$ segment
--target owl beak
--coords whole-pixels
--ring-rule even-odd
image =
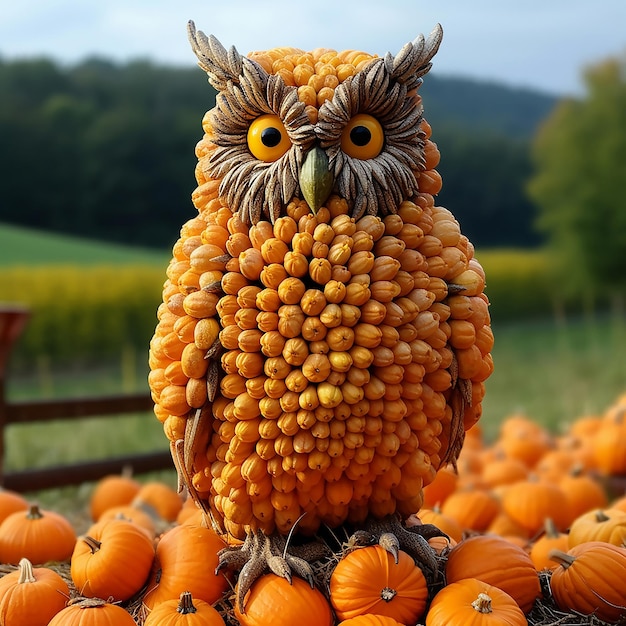
[[[318,212],[330,194],[333,186],[334,180],[332,173],[329,169],[329,162],[326,153],[319,146],[314,146],[307,154],[301,168],[299,178],[299,183],[302,194],[314,214]]]

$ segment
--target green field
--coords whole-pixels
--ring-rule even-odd
[[[169,249],[162,252],[113,244],[23,228],[6,224],[0,224],[0,266],[31,265],[40,265],[52,263],[60,265],[74,263],[82,265],[107,264],[123,265],[128,264],[156,264],[165,267],[170,257]]]

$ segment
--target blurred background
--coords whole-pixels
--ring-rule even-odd
[[[445,182],[437,201],[455,214],[485,268],[495,337],[495,373],[488,382],[482,424],[492,436],[505,416],[521,411],[554,430],[582,414],[601,412],[626,390],[624,296],[626,282],[626,5],[622,0],[526,2],[514,6],[494,0],[421,2],[347,0],[319,6],[289,2],[110,1],[104,2],[25,0],[0,6],[0,303],[27,307],[31,314],[7,364],[5,392],[9,400],[147,390],[147,347],[153,331],[166,267],[181,225],[195,213],[189,197],[194,188],[195,145],[202,135],[201,118],[215,97],[186,40],[187,19],[242,52],[286,45],[394,53],[421,32],[427,34],[438,21],[444,28],[444,41],[422,88],[426,115],[443,158],[438,168]],[[40,463],[45,456],[80,454],[61,424],[59,432],[10,429],[5,464],[15,468]],[[117,434],[109,446],[118,450],[120,437],[166,446],[159,422],[139,416],[105,428]],[[80,431],[103,447],[106,438],[96,423]]]

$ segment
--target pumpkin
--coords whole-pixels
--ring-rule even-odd
[[[503,457],[494,459],[489,462],[484,464],[480,476],[481,480],[486,487],[490,488],[502,485],[510,484],[525,479],[528,474],[528,468],[526,464],[519,459]]]
[[[90,527],[85,535],[78,537],[71,559],[71,576],[76,588],[86,595],[122,601],[127,600],[139,591],[146,582],[151,571],[155,553],[152,541],[141,528],[126,520],[112,519],[98,522]]]
[[[565,495],[557,485],[544,481],[529,479],[509,485],[504,492],[501,502],[503,510],[516,522],[533,535],[541,530],[547,517],[552,519],[555,526],[560,530],[567,528],[571,520],[567,499]]]
[[[76,539],[75,531],[69,521],[62,515],[52,511],[42,510],[35,504],[30,506],[27,512],[19,511],[8,516],[0,525],[0,562],[16,564],[23,558],[27,558],[32,563],[37,565],[52,561],[64,561],[69,559],[73,551]]]
[[[418,516],[423,524],[432,524],[438,528],[456,542],[461,541],[463,533],[463,530],[458,522],[452,517],[441,512],[440,508],[437,506],[432,509],[424,508],[420,509]]]
[[[583,473],[577,468],[561,478],[558,484],[567,499],[572,520],[589,511],[595,509],[603,509],[608,507],[608,499],[605,491],[599,482],[587,474]]]
[[[542,594],[538,574],[530,557],[522,548],[503,538],[493,535],[475,535],[464,540],[455,546],[449,553],[445,571],[448,584],[460,581],[465,578],[476,578],[486,583],[496,586],[513,597],[524,613],[528,613],[532,608],[535,601]]]
[[[67,584],[59,574],[49,568],[34,568],[28,559],[22,558],[19,563],[18,569],[0,578],[0,624],[9,626],[13,624],[22,624],[30,626],[46,626],[53,616],[64,608],[69,595],[69,589]]]
[[[135,621],[128,612],[119,606],[98,598],[80,598],[70,602],[67,607],[56,614],[49,623],[48,626],[137,626]]]
[[[311,588],[309,584],[300,578],[294,577],[290,583],[285,579],[274,574],[267,574],[260,577],[246,594],[243,602],[244,610],[235,605],[235,616],[242,626],[267,626],[269,621],[274,626],[292,626],[296,624],[300,626],[332,626],[333,620],[331,608],[323,594],[317,588]]]
[[[568,534],[559,532],[550,519],[546,519],[544,526],[544,531],[543,535],[533,542],[529,552],[530,557],[538,571],[547,569],[551,570],[555,569],[557,565],[554,561],[550,559],[549,555],[552,550],[557,550],[566,551],[568,548]]]
[[[218,611],[205,601],[193,598],[191,592],[183,592],[178,600],[174,599],[162,602],[149,614],[143,623],[143,626],[224,626],[224,620]]]
[[[485,490],[476,490],[458,491],[450,495],[440,508],[442,513],[455,519],[464,530],[484,531],[491,523],[496,516],[500,511],[500,505],[497,499]]]
[[[425,486],[423,490],[424,506],[429,507],[440,506],[456,489],[458,479],[458,475],[450,464],[438,470],[432,482]]]
[[[593,450],[596,469],[605,475],[621,475],[626,474],[626,402],[622,401],[609,409],[603,418],[601,423],[593,438]]]
[[[550,556],[558,565],[553,571],[550,581],[550,585],[554,599],[559,608],[565,611],[576,611],[585,615],[593,613],[602,620],[613,622],[626,615],[626,553],[626,549],[605,542],[593,541],[576,545],[567,552],[553,551]]]
[[[9,515],[16,512],[27,510],[29,505],[27,501],[19,494],[11,491],[0,489],[0,523]]]
[[[131,522],[141,529],[153,540],[156,535],[156,529],[154,521],[150,514],[143,510],[131,505],[119,505],[108,509],[99,517],[98,522],[114,519],[119,519]]]
[[[568,544],[570,548],[581,543],[592,541],[602,541],[616,545],[622,545],[626,539],[626,512],[616,509],[597,509],[583,514],[575,519],[570,526],[568,537]]]
[[[390,553],[380,546],[376,545],[357,549],[350,552],[341,559],[331,574],[330,583],[330,600],[337,616],[341,621],[365,613],[370,613],[389,616],[404,624],[415,624],[425,612],[428,590],[426,580],[421,570],[407,553],[399,550],[397,563]]]
[[[128,471],[126,471],[119,475],[115,474],[109,475],[104,477],[97,482],[91,494],[89,502],[89,511],[92,520],[98,521],[103,512],[110,508],[130,504],[139,491],[141,484],[130,476]]]
[[[148,584],[148,590],[143,599],[146,608],[151,609],[164,600],[178,599],[183,591],[190,591],[195,599],[201,599],[209,603],[217,601],[228,587],[228,580],[221,574],[214,573],[218,563],[217,553],[227,545],[212,529],[187,524],[173,527],[161,536],[156,548],[156,556]]]
[[[364,614],[339,622],[336,626],[404,626],[391,617],[373,614]]]
[[[488,584],[474,578],[469,578],[447,585],[437,593],[433,599],[425,620],[425,626],[526,626],[527,622],[524,614],[514,599],[508,594],[497,587]]]
[[[530,536],[529,531],[514,520],[509,515],[502,510],[492,521],[485,531],[486,533],[504,536],[516,536],[527,540]]]
[[[168,522],[174,522],[183,506],[182,499],[176,491],[164,483],[156,481],[152,481],[143,485],[132,502],[133,506],[151,511],[164,520]]]

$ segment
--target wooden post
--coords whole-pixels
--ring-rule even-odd
[[[4,431],[6,425],[7,409],[5,390],[6,369],[9,357],[12,349],[21,334],[30,315],[29,310],[24,307],[18,305],[6,304],[0,303],[0,485],[3,485],[4,452],[5,448]]]

